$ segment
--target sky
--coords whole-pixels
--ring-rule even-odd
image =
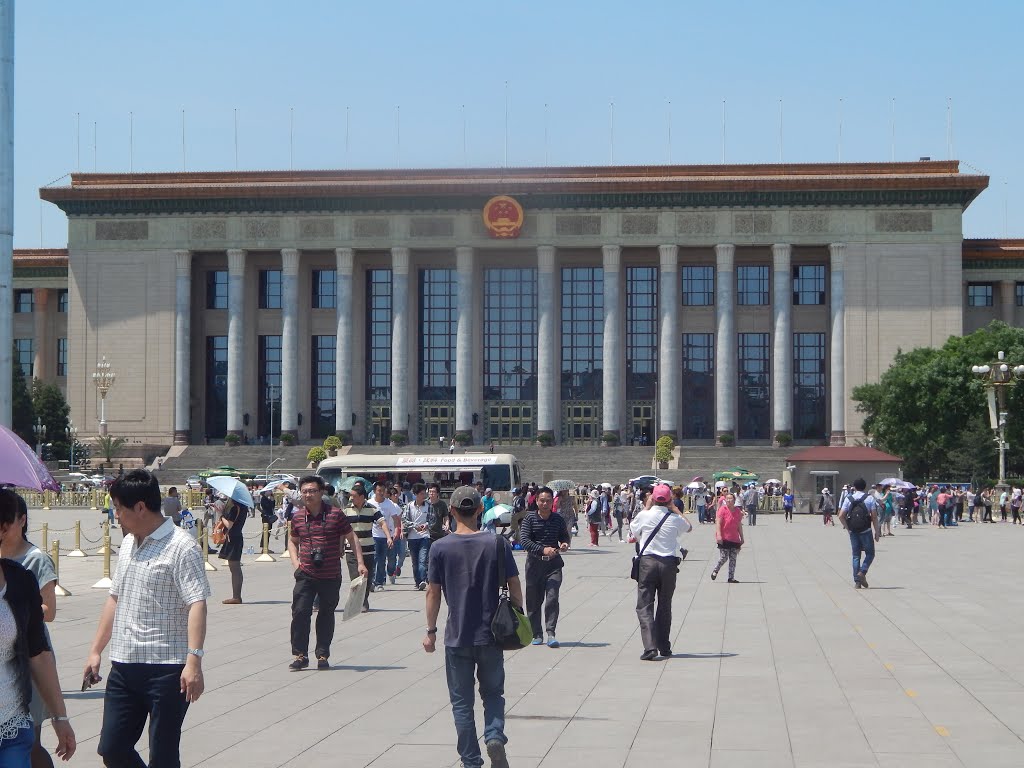
[[[1024,149],[1020,41],[1024,4],[1015,0],[983,0],[979,2],[843,0],[748,2],[521,0],[515,3],[310,0],[178,0],[173,3],[132,0],[19,0],[15,11],[15,248],[65,247],[68,222],[58,208],[38,200],[40,186],[69,184],[69,172],[177,171],[563,165],[759,163],[959,159],[962,172],[988,174],[991,185],[964,215],[966,237],[1024,236]]]

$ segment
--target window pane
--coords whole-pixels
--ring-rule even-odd
[[[312,414],[310,428],[312,437],[325,437],[334,433],[336,424],[335,411],[336,404],[335,395],[336,371],[336,335],[313,335],[312,340],[312,353],[311,400]]]
[[[993,306],[993,284],[972,283],[968,285],[968,306],[975,307],[989,307]]]
[[[793,438],[798,439],[822,439],[826,437],[825,430],[826,396],[825,333],[797,333],[793,335],[794,345],[794,388],[793,395],[794,431]]]
[[[281,270],[261,270],[259,273],[259,307],[262,309],[280,309],[282,305],[282,274]]]
[[[738,385],[738,438],[761,440],[769,438],[770,412],[770,378],[769,333],[739,333],[738,340],[739,380]]]
[[[452,269],[422,269],[420,273],[420,368],[419,395],[421,400],[455,400],[456,341],[458,308],[456,303],[457,289],[457,272]]]
[[[30,290],[14,290],[14,312],[19,314],[26,313],[32,313],[34,309],[34,291]]]
[[[206,436],[210,438],[220,438],[226,434],[227,392],[227,336],[207,336],[206,341],[206,394],[205,407],[206,421],[205,426]]]
[[[62,289],[58,291],[58,313],[67,313],[68,309],[69,293],[67,289]]]
[[[366,274],[367,329],[366,340],[367,382],[366,380],[367,398],[371,400],[391,400],[392,292],[392,273],[390,269],[369,269]]]
[[[312,308],[328,309],[336,307],[336,270],[323,270],[317,269],[312,271]]]
[[[30,380],[33,376],[34,346],[34,340],[30,338],[14,339],[15,351],[14,349],[15,356],[14,365],[20,367],[26,379]]]
[[[278,335],[260,335],[258,339],[259,354],[258,371],[258,409],[257,428],[259,437],[268,437],[281,434],[280,409],[282,366],[282,337]]]
[[[737,282],[737,305],[769,305],[769,267],[765,265],[744,265],[736,268]]]
[[[562,303],[561,396],[563,400],[586,400],[601,399],[603,391],[603,325],[604,273],[603,266],[590,267],[562,268]]]
[[[626,267],[626,400],[653,400],[656,392],[658,339],[657,316],[658,267]]]
[[[484,400],[536,400],[537,332],[537,312],[536,308],[537,270],[533,268],[489,268],[484,271],[484,313],[497,310],[504,323],[486,323],[484,331]]]
[[[682,366],[681,391],[685,393],[683,413],[683,437],[687,439],[710,439],[714,437],[715,391],[714,386],[714,333],[685,333],[682,340]]]
[[[710,265],[703,266],[683,266],[682,271],[682,306],[714,306],[714,267]]]
[[[207,271],[207,309],[226,309],[228,301],[228,272],[224,270]]]
[[[56,375],[59,377],[67,377],[67,352],[68,348],[67,343],[67,338],[58,338],[57,343],[57,356]]]
[[[825,265],[800,265],[793,267],[793,305],[823,305],[825,292]]]

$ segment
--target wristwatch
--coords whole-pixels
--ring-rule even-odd
[[[52,716],[50,719],[52,723],[61,722],[70,722],[70,717],[66,716]]]
[[[194,649],[188,648],[187,653],[201,659],[205,654],[204,650],[200,648],[201,649]]]
[[[436,627],[432,628],[428,628],[426,631],[427,635],[436,634],[438,630],[437,629]]]

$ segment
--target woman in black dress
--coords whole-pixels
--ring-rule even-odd
[[[250,509],[233,500],[228,500],[228,506],[222,514],[221,520],[228,531],[227,537],[220,549],[219,558],[227,561],[231,577],[232,597],[221,601],[225,604],[230,605],[243,603],[241,598],[243,579],[241,568],[241,558],[243,547],[243,530],[246,519],[249,517]]]

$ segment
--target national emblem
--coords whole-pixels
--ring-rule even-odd
[[[522,207],[514,198],[507,196],[497,196],[490,199],[483,208],[483,221],[491,237],[500,239],[515,238],[519,236],[524,220],[524,212]]]

